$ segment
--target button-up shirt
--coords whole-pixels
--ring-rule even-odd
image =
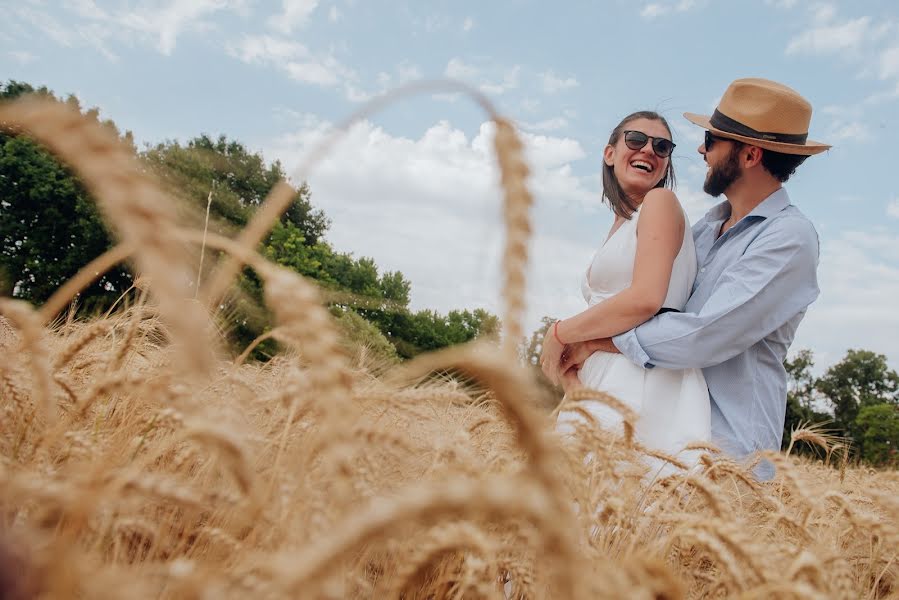
[[[710,392],[712,440],[726,452],[740,460],[762,449],[780,449],[786,407],[787,377],[782,363],[807,308],[819,295],[816,272],[819,254],[819,241],[813,224],[791,203],[783,187],[761,202],[755,209],[719,236],[722,225],[732,211],[726,200],[713,208],[693,228],[699,270],[683,313],[667,312],[613,339],[616,348],[638,365],[674,369],[701,368]],[[774,469],[766,460],[755,473],[762,479],[771,478]]]

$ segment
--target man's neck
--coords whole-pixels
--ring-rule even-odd
[[[731,215],[728,220],[730,224],[734,224],[747,215],[772,194],[782,187],[782,183],[773,178],[754,179],[743,176],[725,191],[725,195],[731,207]]]

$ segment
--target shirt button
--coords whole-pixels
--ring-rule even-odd
[[[706,268],[702,268],[701,267],[700,272],[703,272],[703,274],[706,270]]]

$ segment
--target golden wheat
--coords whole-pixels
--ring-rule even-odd
[[[646,450],[632,437],[636,415],[613,397],[589,389],[570,392],[562,409],[578,413],[578,402],[600,401],[621,413],[623,432],[603,431],[585,412],[564,441],[553,430],[554,415],[540,409],[537,382],[509,352],[521,335],[531,204],[521,143],[512,127],[477,93],[473,95],[497,124],[496,145],[506,220],[503,303],[505,337],[500,345],[484,341],[419,357],[397,367],[368,369],[353,364],[314,283],[266,261],[254,249],[295,191],[282,182],[236,241],[176,224],[174,204],[109,133],[56,104],[22,101],[0,107],[0,124],[28,133],[67,161],[91,189],[122,242],[86,267],[38,310],[18,301],[0,299],[0,566],[0,593],[59,598],[293,598],[704,598],[708,597],[887,598],[899,595],[899,476],[849,466],[846,445],[813,429],[799,429],[791,437],[823,447],[825,461],[770,452],[762,456],[778,468],[774,482],[755,481],[751,465],[737,463],[706,443],[686,449],[702,455],[697,468],[688,470],[680,458]],[[251,265],[265,283],[265,298],[277,321],[275,336],[287,349],[264,365],[245,361],[250,349],[235,360],[216,347],[214,301],[225,292],[239,264]],[[140,278],[120,309],[86,323],[53,319],[98,273],[133,255]],[[215,269],[201,295],[188,285],[206,248],[222,251],[229,258]],[[648,478],[647,455],[674,470],[664,477]],[[826,465],[839,452],[839,470]]]

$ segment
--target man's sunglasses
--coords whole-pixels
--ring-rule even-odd
[[[665,138],[656,137],[652,137],[642,132],[634,130],[627,130],[623,132],[625,144],[632,150],[641,150],[651,138],[652,142],[652,148],[654,153],[661,158],[666,158],[671,155],[676,145],[672,141]]]
[[[706,151],[712,150],[711,149],[713,145],[716,141],[724,141],[728,139],[713,135],[709,130],[705,130],[705,134],[704,145]]]

